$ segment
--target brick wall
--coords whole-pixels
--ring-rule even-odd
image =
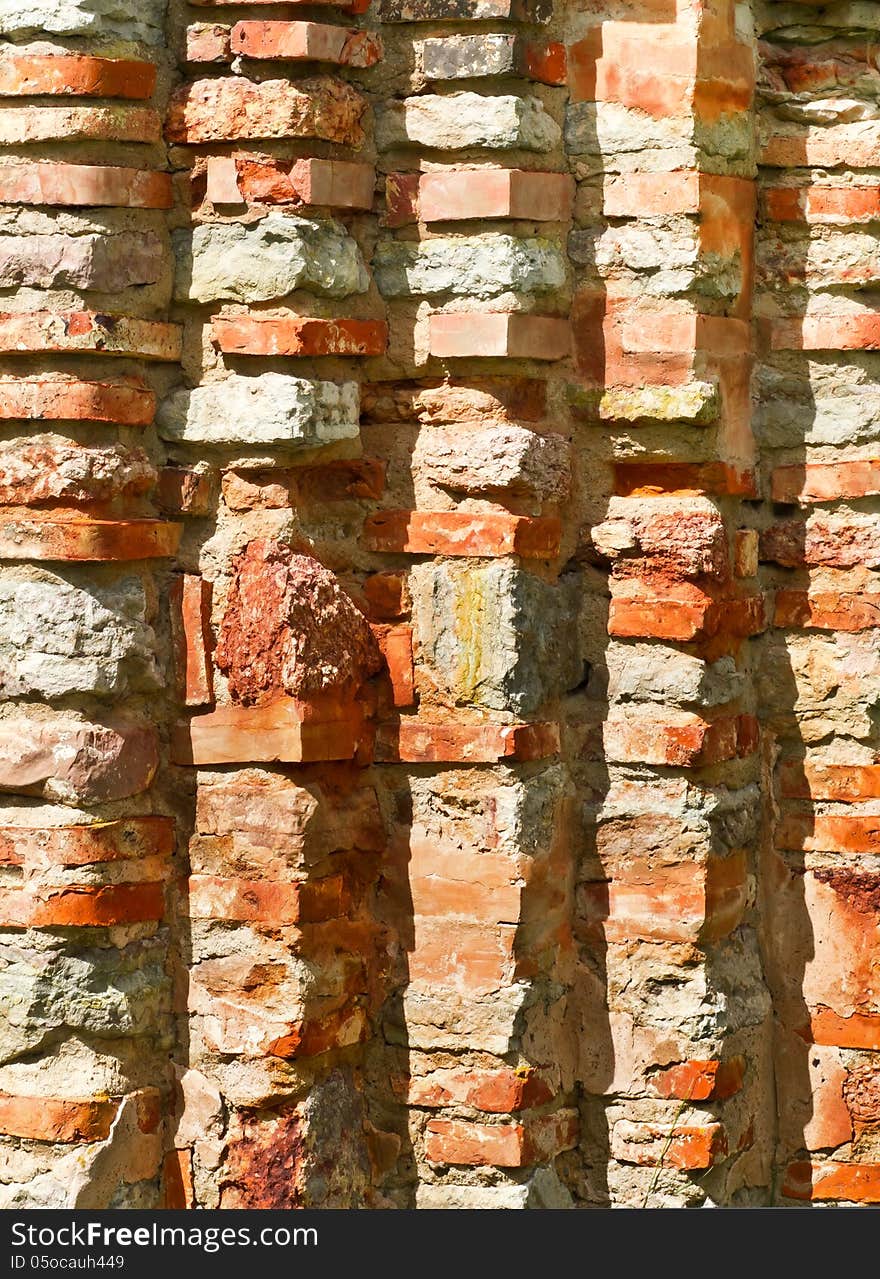
[[[862,10],[723,0],[610,0],[599,6],[520,0],[354,0],[333,5],[0,0],[0,852],[0,1205],[32,1207],[656,1207],[880,1201],[878,984],[877,493],[878,70]]]

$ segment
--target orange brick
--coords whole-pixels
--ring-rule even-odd
[[[803,187],[771,187],[764,192],[763,201],[767,220],[779,222],[795,221],[820,224],[847,225],[880,220],[880,185],[844,187],[826,186],[817,184]]]
[[[406,573],[389,571],[371,574],[364,582],[364,594],[368,603],[370,616],[379,619],[395,619],[409,615],[411,608],[411,600],[409,596]]]
[[[770,350],[794,351],[799,350],[830,350],[835,351],[880,349],[880,315],[869,313],[857,315],[818,315],[768,321]]]
[[[398,724],[382,725],[377,733],[376,748],[377,759],[387,762],[397,760],[416,763],[492,763],[507,759],[522,761],[547,758],[559,752],[559,725],[548,723],[498,725],[431,723],[412,718],[402,718]]]
[[[189,63],[225,63],[233,60],[230,45],[231,28],[220,24],[198,23],[187,27],[185,39],[185,60]]]
[[[675,494],[687,495],[696,494],[750,497],[757,496],[754,471],[741,469],[721,462],[703,463],[619,462],[614,465],[615,494],[621,496],[644,496]]]
[[[40,827],[13,826],[0,828],[0,865],[34,867],[47,864],[69,866],[98,864],[113,861],[145,858],[151,856],[169,858],[174,848],[174,820],[168,817],[150,816],[99,822],[92,826]]]
[[[273,880],[252,880],[202,875],[190,875],[186,885],[186,899],[182,906],[183,912],[191,919],[212,919],[254,923],[280,927],[335,918],[344,913],[350,904],[350,897],[342,875],[336,874],[318,880],[303,882],[281,882]]]
[[[809,1162],[801,1161],[789,1165],[781,1192],[786,1198],[813,1201],[829,1201],[833,1200],[860,1203],[880,1203],[880,1164],[875,1163],[859,1164],[828,1161]]]
[[[620,1161],[639,1165],[656,1166],[661,1164],[666,1167],[688,1171],[706,1170],[727,1156],[727,1138],[723,1126],[717,1122],[703,1125],[667,1125],[621,1121],[612,1129],[611,1146],[612,1155]]]
[[[387,326],[383,321],[350,319],[328,320],[289,315],[282,317],[215,317],[212,322],[213,338],[223,353],[246,355],[273,356],[308,356],[331,355],[362,356],[383,354],[387,344]]]
[[[776,844],[782,849],[848,853],[880,853],[880,815],[839,816],[808,813],[787,813],[777,827]]]
[[[288,1060],[308,1059],[336,1049],[363,1042],[368,1038],[370,1029],[367,1010],[359,1006],[346,1005],[321,1017],[305,1019],[293,1026],[288,1034],[265,1045],[266,1054]]]
[[[828,1008],[818,1007],[811,1011],[809,1026],[803,1035],[809,1042],[846,1048],[880,1050],[880,1015],[853,1012],[848,1016],[842,1016]]]
[[[603,725],[603,739],[608,759],[617,762],[643,763],[676,767],[696,767],[707,766],[753,753],[757,745],[757,724],[752,715],[722,715],[711,721],[687,712],[669,713],[665,720],[649,716],[610,718]]]
[[[652,1075],[650,1082],[652,1090],[665,1099],[673,1098],[697,1102],[724,1100],[738,1093],[742,1087],[746,1065],[744,1057],[737,1056],[725,1061],[713,1060],[691,1060],[663,1069]]]
[[[156,80],[156,66],[148,62],[79,55],[59,55],[21,54],[0,58],[0,96],[18,97],[40,95],[88,96],[131,99],[149,99],[154,91]]]
[[[162,1174],[163,1200],[163,1207],[168,1210],[188,1210],[194,1208],[195,1204],[192,1176],[192,1152],[188,1149],[169,1150],[164,1158]]]
[[[880,764],[837,764],[805,763],[799,760],[785,760],[780,767],[781,792],[787,798],[799,798],[847,802],[867,799],[880,798]]]
[[[180,537],[181,525],[148,519],[124,521],[73,519],[60,520],[19,518],[11,508],[0,522],[0,559],[30,559],[46,561],[125,561],[169,557],[175,553]]]
[[[553,1090],[538,1070],[527,1066],[516,1070],[503,1067],[496,1070],[469,1069],[465,1070],[434,1070],[427,1076],[410,1080],[407,1092],[407,1099],[410,1105],[428,1108],[437,1108],[457,1104],[465,1105],[489,1113],[510,1113],[542,1105],[553,1097]]]
[[[168,513],[201,516],[211,514],[216,504],[216,478],[214,472],[175,467],[165,467],[160,470],[156,496],[159,506]]]
[[[211,190],[212,167],[222,166],[225,173],[224,186],[230,195],[237,191],[237,200],[251,203],[309,205],[348,208],[368,209],[372,207],[376,175],[373,165],[346,161],[315,158],[287,159],[247,153],[237,153],[231,156],[209,158],[207,200],[213,201]]]
[[[93,354],[175,362],[181,358],[181,325],[91,311],[59,312],[43,312],[0,313],[0,354],[47,352]]]
[[[0,1094],[0,1133],[18,1138],[55,1143],[82,1143],[104,1141],[108,1137],[119,1108],[119,1101],[109,1099],[71,1100],[48,1097],[13,1096]]]
[[[480,1124],[462,1120],[430,1120],[426,1130],[426,1156],[429,1161],[439,1164],[472,1166],[525,1167],[549,1159],[577,1144],[579,1129],[577,1112],[562,1109],[554,1114],[515,1124]]]
[[[433,314],[429,318],[429,350],[431,355],[446,358],[469,357],[497,357],[526,358],[552,361],[563,358],[569,353],[571,342],[569,321],[560,318],[519,313],[500,314],[484,313]]]
[[[567,50],[564,44],[557,42],[542,44],[527,42],[519,50],[519,60],[524,74],[535,81],[551,85],[565,85],[567,78]]]
[[[289,698],[263,706],[253,707],[225,706],[207,714],[195,717],[175,730],[172,739],[172,755],[176,763],[197,765],[251,762],[287,762],[298,763],[350,759],[355,755],[363,732],[363,716],[358,705],[314,707]]]
[[[857,592],[812,592],[805,590],[782,590],[776,593],[774,619],[774,626],[781,627],[813,628],[845,632],[856,632],[877,627],[880,623],[880,593]]]
[[[160,883],[136,883],[96,886],[72,886],[64,888],[46,888],[44,898],[25,890],[15,889],[0,890],[0,918],[4,927],[24,928],[91,927],[108,927],[126,924],[159,920],[164,916],[164,886]]]
[[[8,164],[0,168],[0,202],[52,206],[170,208],[173,202],[171,174],[120,166],[104,166],[46,162]]]
[[[480,556],[493,557],[516,555],[526,558],[553,558],[559,553],[561,524],[555,517],[539,518],[501,514],[481,514],[459,511],[443,512],[391,510],[378,512],[364,521],[363,544],[372,551],[455,556]]]
[[[409,707],[415,703],[413,649],[413,629],[410,625],[394,626],[381,626],[373,625],[372,629],[376,638],[390,677],[393,693],[393,704],[397,707]]]
[[[362,68],[371,67],[383,57],[382,41],[374,33],[343,28],[338,26],[312,22],[262,21],[242,21],[233,26],[231,34],[231,47],[233,54],[256,59],[272,59],[296,61],[317,61]]]
[[[677,582],[674,593],[669,589],[655,595],[649,586],[635,582],[626,586],[627,594],[618,593],[623,584],[616,584],[609,611],[608,632],[612,636],[632,638],[647,637],[683,642],[708,640],[716,637],[740,639],[761,632],[765,624],[763,595],[753,595],[715,600],[697,587]]]
[[[108,422],[131,426],[147,426],[152,422],[155,409],[155,393],[136,379],[100,382],[84,381],[74,378],[49,378],[36,376],[21,379],[0,377],[0,419],[93,421]]]
[[[795,503],[800,502],[821,502],[844,498],[856,498],[880,494],[880,460],[857,460],[824,464],[802,464],[777,468],[772,475],[772,499],[777,502]]]
[[[172,585],[169,600],[174,651],[174,663],[178,698],[187,706],[209,705],[213,700],[213,678],[209,655],[212,643],[210,623],[212,584],[200,576],[186,574],[176,578]]]
[[[403,180],[411,180],[416,189],[411,218],[396,216],[391,224],[399,225],[408,220],[420,220],[427,223],[475,219],[512,218],[539,221],[567,221],[571,215],[574,182],[567,174],[498,169],[461,169],[419,175],[393,174],[387,179],[389,208],[393,207],[395,194]]]

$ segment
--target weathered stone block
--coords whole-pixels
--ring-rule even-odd
[[[4,720],[0,726],[0,790],[77,804],[97,804],[138,794],[150,785],[158,765],[158,744],[155,730],[145,725],[122,721],[90,722],[64,716],[46,721],[20,717]]]
[[[570,613],[572,602],[565,586],[554,585],[511,565],[494,564],[483,567],[436,565],[417,566],[410,575],[419,652],[439,686],[450,693],[455,702],[531,716],[545,702],[578,683],[582,675]],[[533,626],[528,619],[541,617],[541,626]]]
[[[448,150],[482,147],[501,150],[518,148],[541,152],[548,151],[560,142],[561,130],[538,98],[509,96],[485,97],[469,91],[446,96],[427,95],[409,98],[400,103],[384,104],[377,110],[376,141],[381,150],[411,144]]]
[[[558,247],[542,239],[523,239],[498,233],[488,233],[480,236],[436,237],[414,245],[404,242],[388,240],[379,243],[372,261],[377,287],[387,297],[416,295],[465,294],[480,297],[492,297],[508,290],[526,293],[538,293],[557,290],[564,285],[566,276],[564,261]]]
[[[170,142],[195,143],[224,140],[299,137],[316,138],[359,147],[364,139],[360,121],[366,107],[366,100],[351,86],[341,81],[330,79],[305,80],[294,84],[287,80],[252,82],[239,77],[201,80],[175,91],[171,98],[166,119],[166,137]]]
[[[6,570],[0,577],[0,692],[7,697],[34,695],[53,699],[75,693],[90,693],[99,696],[119,696],[131,691],[156,688],[161,682],[154,655],[155,639],[147,620],[147,603],[143,581],[137,577],[124,577],[110,587],[91,584],[79,574],[63,576],[44,572],[33,578],[24,577],[20,570]]]
[[[113,234],[0,236],[0,287],[27,285],[43,288],[73,288],[113,293],[132,286],[152,284],[161,278],[166,260],[166,245],[158,235],[151,232]]]
[[[97,35],[101,38],[114,37],[124,40],[155,45],[164,41],[165,0],[147,0],[136,4],[129,0],[40,0],[36,3],[20,3],[16,0],[2,0],[0,7],[0,32],[5,35],[35,35],[41,33],[69,35]]]
[[[155,482],[156,473],[143,449],[127,449],[118,444],[93,447],[80,446],[62,437],[42,434],[4,441],[0,446],[0,504],[30,506],[54,503],[79,505],[135,497],[149,491]]]
[[[310,448],[358,436],[358,388],[356,382],[313,381],[278,373],[266,373],[252,378],[233,374],[220,383],[210,383],[190,390],[179,388],[161,405],[157,417],[160,434],[167,439],[221,446],[241,444],[289,449]]]
[[[570,478],[570,445],[561,435],[544,435],[513,424],[496,427],[458,431],[440,428],[427,429],[420,432],[413,455],[414,470],[438,485],[454,492],[473,493],[504,492],[532,497],[538,500],[562,498],[568,493]]]
[[[299,288],[334,297],[366,291],[369,281],[357,244],[337,223],[271,213],[259,222],[248,225],[237,223],[213,223],[200,225],[191,232],[181,231],[174,234],[174,247],[177,260],[176,296],[202,302],[220,299],[249,302],[281,298]]]

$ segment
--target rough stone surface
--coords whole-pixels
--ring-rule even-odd
[[[202,302],[224,299],[247,302],[282,298],[300,288],[323,295],[338,297],[365,291],[369,281],[358,247],[338,223],[271,214],[249,227],[237,223],[203,224],[191,232],[177,232],[174,238],[177,263],[176,296]]]
[[[160,406],[157,421],[162,438],[198,444],[270,446],[285,449],[311,448],[358,436],[358,386],[352,382],[311,381],[279,373],[266,373],[256,377],[232,375],[221,382],[173,392]]]
[[[157,234],[120,233],[108,236],[93,234],[78,236],[52,235],[22,236],[0,236],[0,287],[27,285],[49,288],[68,287],[112,293],[129,287],[155,283],[161,277],[166,257],[165,245]]]
[[[294,137],[316,138],[359,147],[364,139],[360,123],[366,104],[364,98],[351,86],[341,81],[328,79],[302,80],[295,85],[285,80],[268,80],[257,83],[241,79],[217,79],[201,80],[175,91],[171,99],[166,120],[166,136],[171,142],[196,143],[242,139],[263,139]]]
[[[447,151],[469,148],[509,149],[518,148],[538,152],[548,151],[559,142],[560,129],[538,98],[509,96],[485,97],[469,91],[442,97],[425,95],[382,107],[377,114],[376,139],[381,150],[403,145],[418,145]]]
[[[500,425],[491,429],[456,431],[437,428],[420,432],[413,457],[414,466],[435,484],[462,493],[489,493],[499,490],[539,498],[563,498],[568,493],[570,473],[570,451],[568,442],[559,435],[540,435],[528,429],[512,425]]]
[[[302,698],[329,692],[342,699],[354,695],[362,681],[378,668],[378,653],[368,625],[347,596],[340,589],[332,573],[309,556],[296,554],[277,541],[253,541],[235,563],[235,576],[221,627],[216,655],[217,664],[226,674],[232,696],[246,704],[260,705],[286,694]]]
[[[0,35],[33,35],[43,32],[62,35],[112,37],[155,45],[162,43],[164,35],[165,0],[148,0],[144,3],[134,4],[129,0],[40,0],[40,4],[20,4],[13,0],[3,0],[0,10]]]
[[[43,722],[21,717],[0,721],[0,790],[74,804],[93,805],[137,794],[149,786],[158,765],[158,752],[155,732],[150,728],[130,722],[108,720],[103,723],[82,722],[64,717]]]
[[[502,233],[470,237],[438,237],[413,246],[385,240],[378,245],[372,264],[377,287],[384,296],[393,297],[412,295],[469,294],[479,297],[489,297],[508,290],[535,293],[558,290],[565,283],[565,267],[559,250],[549,242],[537,239],[520,239]]]
[[[141,494],[150,490],[155,482],[156,473],[145,452],[139,448],[129,449],[117,444],[86,449],[55,435],[35,435],[23,440],[17,439],[0,442],[0,502],[4,505],[36,505],[57,503],[88,503]]]

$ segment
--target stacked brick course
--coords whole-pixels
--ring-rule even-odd
[[[5,1206],[515,1208],[877,1201],[880,1191],[877,1100],[877,751],[873,704],[877,493],[875,375],[876,69],[861,18],[803,5],[735,6],[731,0],[623,0],[596,6],[523,0],[377,0],[327,4],[44,1],[30,8],[0,4],[0,687],[0,904],[0,1202]]]

